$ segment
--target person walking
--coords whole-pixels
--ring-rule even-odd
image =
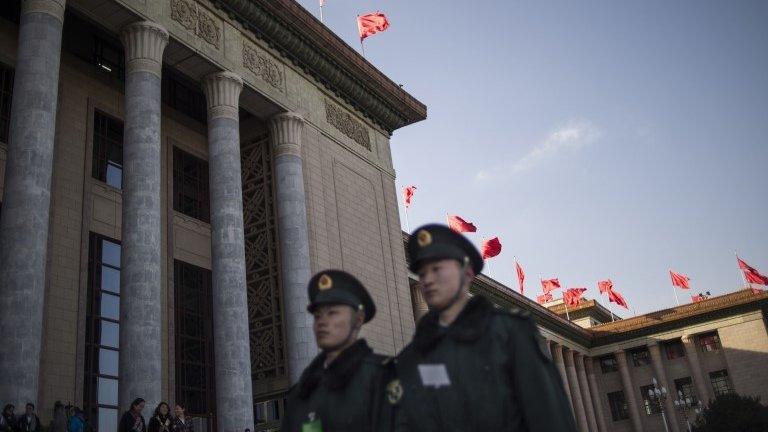
[[[149,422],[148,428],[148,432],[170,432],[171,427],[171,423],[170,410],[169,405],[165,402],[160,402],[154,411],[153,415]]]
[[[129,410],[124,413],[119,424],[119,432],[146,432],[146,423],[142,413],[146,403],[144,399],[140,398],[136,398],[131,404]]]
[[[34,403],[28,402],[25,407],[25,413],[17,419],[18,427],[19,432],[40,432],[42,429],[39,418],[35,412],[35,408]]]

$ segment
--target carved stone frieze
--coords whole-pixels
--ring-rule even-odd
[[[182,26],[218,49],[221,42],[221,30],[214,17],[209,14],[199,7],[196,2],[188,0],[170,0],[171,12],[171,18]]]
[[[243,60],[243,66],[252,72],[257,76],[269,84],[283,92],[283,74],[279,65],[270,58],[264,53],[260,52],[257,48],[247,43],[244,43],[242,52]]]
[[[331,102],[325,99],[326,116],[326,120],[337,129],[345,135],[353,140],[368,150],[371,150],[370,136],[367,128],[363,123],[353,118],[353,116]]]

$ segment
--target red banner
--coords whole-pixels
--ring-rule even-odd
[[[670,274],[673,285],[679,287],[683,289],[691,289],[689,284],[690,278],[687,276],[670,270]]]
[[[389,22],[386,16],[383,13],[377,12],[358,16],[357,18],[360,41],[372,35],[386,30],[389,26]]]

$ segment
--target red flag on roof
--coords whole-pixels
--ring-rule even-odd
[[[411,205],[412,199],[414,194],[417,187],[413,185],[409,185],[411,186],[406,186],[403,190],[403,195],[404,205],[406,209]]]
[[[600,281],[598,283],[598,288],[600,293],[603,294],[607,293],[613,289],[613,285],[611,279],[606,279],[608,280]]]
[[[706,297],[700,294],[695,295],[691,296],[693,304],[694,303],[696,303],[706,299]]]
[[[670,274],[673,285],[679,287],[683,289],[691,289],[689,284],[690,278],[687,276],[670,270]]]
[[[576,306],[578,305],[583,294],[587,289],[585,288],[570,288],[563,292],[563,300],[567,305],[572,306]]]
[[[612,289],[611,289],[608,293],[609,302],[612,302],[628,310],[628,305],[627,303],[621,294],[616,291]]]
[[[536,301],[540,304],[546,303],[547,302],[553,300],[553,297],[551,293],[546,293],[536,297]]]
[[[752,287],[751,290],[753,294],[760,294],[764,292],[764,290],[759,288],[756,288]]]
[[[481,248],[482,258],[485,259],[492,258],[498,255],[501,251],[502,247],[498,237],[495,237],[484,241]]]
[[[516,260],[515,264],[518,280],[519,286],[519,290],[521,295],[524,295],[524,283],[525,275],[523,270],[519,263]]]
[[[389,22],[386,16],[383,13],[378,12],[358,16],[357,19],[359,34],[361,41],[367,37],[386,30],[389,26]]]
[[[455,231],[459,233],[470,232],[476,232],[477,230],[476,226],[473,224],[464,220],[464,219],[459,216],[453,215],[449,215],[447,218],[447,223],[450,228]]]
[[[562,288],[561,287],[559,281],[556,277],[552,279],[544,280],[541,281],[542,289],[545,294],[547,294],[556,289]]]
[[[768,285],[768,278],[739,258],[737,257],[739,267],[743,272],[745,278],[748,283],[751,283],[763,285]]]

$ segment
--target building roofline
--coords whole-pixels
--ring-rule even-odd
[[[426,119],[427,111],[426,106],[404,90],[380,71],[294,0],[211,0],[213,4],[241,23],[246,28],[316,79],[389,133],[401,127]]]

